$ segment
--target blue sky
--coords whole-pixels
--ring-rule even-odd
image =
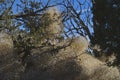
[[[86,5],[81,8],[83,8],[83,12],[89,10],[90,12],[90,8],[87,7],[89,7],[88,3],[90,3],[90,0],[86,0],[88,2],[84,4]],[[13,8],[12,8],[15,13],[17,9],[16,3],[17,4],[21,4],[20,1],[21,0],[15,0],[15,2]],[[79,4],[78,4],[76,0],[74,0],[74,2],[73,3],[75,8],[77,8]],[[52,1],[51,4],[52,4],[56,3],[56,0],[50,0]],[[85,0],[79,0],[81,3],[84,3]],[[45,2],[44,3],[48,1],[49,0],[41,0],[41,1]],[[24,0],[27,1],[31,1],[29,0]],[[35,0],[35,1],[39,1],[39,0]],[[92,4],[89,5],[92,6]],[[78,10],[80,9],[79,7]],[[62,0],[58,0],[60,1]],[[57,2],[58,2],[58,1],[57,0]]]
[[[94,24],[92,23],[92,13],[91,13],[91,10],[89,6],[92,6],[92,3],[90,2],[90,0],[86,0],[87,1],[87,3],[85,3],[85,5],[82,6],[82,14],[81,14],[81,18],[89,28],[91,32],[93,32],[93,28],[92,28],[92,25],[90,25],[90,24]],[[17,12],[19,12],[20,11],[20,8],[17,7],[16,4],[22,4],[20,3],[20,0],[16,0],[12,9],[13,10],[14,14],[17,14]],[[80,7],[78,6],[79,4],[76,1],[78,0],[74,0],[74,2],[72,2],[74,4],[74,7],[77,9],[78,13],[80,9]],[[91,18],[90,24],[87,21],[85,17],[85,15],[89,13],[89,17]],[[81,3],[84,3],[85,0],[79,0]],[[51,2],[51,4],[54,4],[56,0],[52,0],[53,2]],[[44,1],[45,4],[48,0],[41,0]],[[39,0],[35,0],[35,1],[39,1]],[[27,1],[30,1],[30,0],[27,0]],[[58,1],[61,1],[61,0]],[[61,8],[58,8],[61,9]],[[91,3],[91,4],[90,3]],[[77,8],[78,7],[78,8]]]

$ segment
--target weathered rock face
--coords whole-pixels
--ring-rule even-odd
[[[118,69],[114,67],[110,67],[102,65],[103,66],[100,66],[96,69],[95,69],[93,74],[91,76],[90,74],[90,79],[88,80],[120,80],[120,75]]]
[[[0,36],[0,56],[5,55],[9,54],[7,55],[11,54],[11,53],[13,50],[13,42],[11,36],[5,33],[2,33],[1,31]]]
[[[45,46],[41,48],[37,49],[32,49],[31,51],[31,55],[26,58],[26,66],[25,70],[21,71],[22,69],[22,68],[21,64],[15,63],[14,62],[12,59],[13,59],[13,43],[11,38],[8,34],[4,33],[1,33],[0,36],[0,59],[1,60],[0,67],[0,79],[3,80],[26,80],[120,80],[120,75],[118,69],[114,67],[109,67],[102,62],[90,55],[85,51],[88,47],[89,43],[87,41],[84,37],[78,37],[71,39],[67,39],[62,41],[54,46]]]
[[[3,79],[4,80],[4,75],[5,77],[4,73],[8,70],[5,70],[10,67],[6,67],[10,64],[11,64],[12,60],[13,49],[13,45],[12,38],[10,37],[11,36],[3,32],[1,32],[0,35],[0,79]]]
[[[14,58],[13,49],[14,47],[13,42],[11,36],[3,32],[0,33],[0,80],[120,80],[120,74],[117,68],[113,67],[109,67],[102,62],[92,56],[86,52],[87,47],[88,49],[89,43],[83,36],[67,39],[60,41],[59,39],[62,34],[63,30],[63,25],[60,17],[60,13],[58,12],[56,8],[52,7],[46,11],[41,20],[41,21],[45,26],[45,38],[42,43],[46,43],[48,41],[51,45],[44,46],[40,48],[32,49],[29,54],[31,54],[24,59],[25,65],[22,64],[18,62]]]
[[[18,80],[19,78],[18,74],[19,76],[21,69],[21,67],[20,69],[21,65],[16,63],[14,59],[14,53],[13,55],[14,50],[13,41],[11,37],[11,36],[6,33],[2,32],[0,32],[0,80]]]
[[[48,26],[46,32],[50,33],[48,34],[51,38],[52,37],[59,36],[63,31],[63,25],[60,12],[56,9],[58,8],[52,7],[50,8],[46,11],[46,15],[47,14],[50,21],[51,21],[50,25],[48,25],[49,27]],[[55,36],[53,36],[53,35],[54,35]]]
[[[12,58],[13,50],[13,42],[11,36],[5,33],[2,33],[1,31],[0,36],[0,66],[4,65],[7,61],[7,63],[10,62],[11,56]]]
[[[52,7],[51,7],[47,9],[41,18],[41,21],[39,21],[43,24],[44,28],[44,33],[43,33],[45,38],[46,39],[42,41],[46,43],[47,42],[48,42],[54,45],[55,44],[60,41],[58,40],[61,38],[61,34],[65,31],[64,30],[63,24],[60,12],[56,9],[58,8]]]
[[[72,42],[70,46],[66,47],[66,49],[62,50],[60,50],[58,54],[56,56],[51,62],[50,60],[50,64],[52,64],[52,65],[49,72],[52,72],[50,73],[54,75],[52,75],[55,79],[56,80],[120,80],[120,79],[119,75],[120,76],[119,72],[117,68],[109,67],[102,62],[90,55],[86,52],[85,53],[85,48],[86,50],[88,45],[87,42],[86,43],[84,38],[84,42],[82,38],[84,37],[79,37],[81,38],[75,38],[73,42]],[[83,46],[80,46],[81,45]]]
[[[88,76],[87,80],[119,80],[120,79],[119,75],[120,76],[118,69],[114,67],[109,67],[100,61],[96,59],[90,55],[89,55],[85,53],[83,55],[79,56],[77,60],[79,62],[77,62],[80,67],[82,67],[81,74],[84,74]]]
[[[39,79],[48,80],[52,79],[50,80],[120,80],[120,75],[118,69],[113,67],[109,67],[102,62],[90,55],[84,50],[86,50],[88,46],[88,42],[86,42],[85,38],[81,37],[77,37],[79,38],[70,39],[72,40],[69,39],[55,45],[58,47],[62,46],[66,46],[66,47],[58,49],[58,51],[54,53],[55,52],[51,52],[55,49],[51,50],[50,49],[52,48],[46,48],[46,50],[44,53],[45,48],[42,49],[37,51],[33,55],[34,55],[38,56],[39,54],[39,58],[34,56],[31,57],[32,58],[31,60],[35,59],[34,60],[33,63],[33,65],[27,70],[30,72],[26,72],[24,75],[24,79],[26,77],[26,80],[28,79],[34,80],[29,77],[26,76],[28,75],[35,75],[33,77],[35,78],[37,77]],[[41,74],[38,72],[42,71],[42,73]],[[37,76],[39,75],[44,75],[42,76]],[[36,75],[33,74],[38,74]]]

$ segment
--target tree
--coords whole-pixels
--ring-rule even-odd
[[[30,50],[34,48],[39,47],[46,45],[52,45],[56,43],[50,44],[48,44],[52,41],[54,42],[54,40],[50,40],[49,39],[48,34],[50,37],[51,33],[48,31],[50,33],[46,33],[46,30],[51,29],[47,27],[51,24],[54,25],[53,22],[54,24],[54,19],[49,19],[49,15],[50,14],[46,13],[50,7],[54,7],[59,8],[60,14],[59,13],[58,20],[60,17],[60,22],[62,23],[58,23],[63,27],[64,27],[62,31],[60,29],[61,34],[59,36],[57,35],[56,39],[58,39],[57,42],[62,39],[65,38],[69,37],[73,37],[81,35],[85,37],[89,37],[91,40],[92,35],[89,28],[90,28],[91,22],[92,21],[88,21],[91,19],[90,13],[91,15],[90,9],[91,5],[90,1],[85,1],[87,0],[82,1],[76,0],[65,0],[67,1],[62,0],[54,2],[54,0],[46,0],[48,1],[40,0],[42,1],[28,0],[29,1],[22,0],[18,3],[16,3],[16,0],[12,0],[14,1],[8,1],[2,2],[2,4],[1,9],[3,9],[3,7],[6,7],[5,9],[0,16],[0,20],[2,23],[1,28],[4,28],[1,30],[5,30],[7,33],[11,34],[14,42],[14,46],[17,51],[19,52],[17,52],[20,56],[22,53],[22,56],[23,60],[26,56],[30,55]],[[14,9],[15,10],[16,8],[16,12],[14,13],[15,12],[11,9],[15,6],[13,5],[16,5]],[[9,6],[7,7],[5,5],[8,4],[9,2]],[[55,21],[57,21],[57,17],[56,19]],[[5,18],[3,17],[4,15],[5,17]],[[57,28],[55,27],[54,27],[55,29]],[[57,31],[52,31],[55,32]],[[52,13],[51,11],[50,13]],[[6,12],[6,16],[5,14]],[[5,24],[7,25],[4,25]]]
[[[0,2],[1,3],[0,8],[2,10],[0,16],[0,30],[2,34],[1,38],[5,38],[2,32],[8,33],[5,35],[11,35],[11,37],[13,41],[12,47],[14,47],[14,52],[15,53],[11,52],[12,58],[10,56],[8,60],[5,56],[0,56],[1,57],[7,59],[2,61],[3,63],[0,67],[0,78],[4,80],[8,79],[13,80],[22,80],[26,79],[27,80],[31,79],[32,80],[37,79],[42,80],[55,79],[59,80],[60,78],[65,79],[65,78],[74,80],[72,79],[74,78],[81,79],[81,73],[83,78],[87,79],[91,78],[96,80],[96,78],[98,79],[100,75],[101,76],[103,76],[101,78],[105,79],[111,79],[118,78],[119,80],[119,73],[118,69],[114,68],[110,68],[100,61],[96,59],[90,55],[85,51],[88,48],[89,44],[85,38],[84,37],[86,37],[91,41],[93,45],[102,43],[103,42],[100,40],[107,39],[102,35],[102,38],[99,38],[99,37],[96,26],[97,24],[94,20],[96,14],[94,9],[97,7],[93,7],[94,18],[93,19],[94,26],[93,28],[95,32],[91,35],[92,21],[91,22],[92,15],[90,9],[92,5],[91,1],[87,0],[57,0],[59,1],[53,0],[19,0],[19,3],[16,2],[16,0],[12,0],[12,1],[7,0],[4,2]],[[9,54],[8,51],[2,50],[7,48],[9,49],[9,45],[5,48],[3,46],[4,43],[0,40],[1,42],[1,52],[5,54],[5,52]],[[15,7],[16,11],[14,14],[13,7]],[[5,61],[9,61],[10,65],[7,64],[9,63],[4,63]],[[9,44],[9,42],[6,42],[5,46]],[[79,37],[79,38],[75,36],[85,36],[83,37]],[[94,76],[97,72],[99,74],[95,76]],[[107,74],[107,76],[102,74],[102,73]],[[101,31],[101,33],[103,29],[105,31],[103,27]],[[110,71],[114,73],[109,73]],[[54,73],[55,74],[50,74],[50,73]],[[61,74],[65,74],[66,75],[61,75]],[[104,26],[102,22],[102,26]],[[105,37],[108,35],[105,33],[106,35]],[[105,44],[106,42],[103,41]],[[5,5],[7,4],[8,6]],[[92,61],[93,63],[90,62]],[[113,76],[110,75],[112,74]]]
[[[120,22],[119,24],[120,20],[120,14],[119,16],[120,12],[120,1],[116,0],[93,0],[93,9],[92,7],[93,13],[93,18],[94,28],[93,26],[94,32],[93,39],[91,40],[93,44],[97,44],[101,46],[99,47],[103,50],[101,51],[107,55],[107,56],[113,54],[114,52],[117,56],[117,60],[118,64],[120,60],[119,61],[120,54],[119,56],[120,51],[119,46],[120,48]]]

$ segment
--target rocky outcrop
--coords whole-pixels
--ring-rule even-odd
[[[30,48],[31,49],[30,51],[22,52],[25,56],[23,60],[19,62],[14,56],[13,52],[14,48],[13,42],[11,36],[6,33],[1,32],[0,35],[0,80],[120,80],[120,74],[117,68],[115,67],[109,67],[104,63],[100,61],[94,57],[89,54],[86,50],[88,49],[89,43],[85,38],[81,36],[72,38],[59,40],[59,36],[60,38],[63,30],[63,26],[61,20],[62,19],[59,19],[60,14],[57,12],[55,8],[49,8],[45,13],[45,15],[43,15],[41,23],[43,22],[45,25],[45,32],[48,33],[43,35],[45,35],[45,39],[41,40],[43,44],[48,42],[48,45],[43,45],[41,44],[34,47],[34,49]],[[48,22],[52,21],[54,23],[49,23],[45,24],[46,20],[49,20]],[[49,16],[50,20],[48,19]],[[23,61],[24,63],[24,64],[22,63]],[[17,53],[16,51],[15,54]]]
[[[66,49],[60,51],[52,61],[50,61],[52,65],[49,72],[51,72],[52,76],[55,77],[55,80],[118,80],[120,79],[119,75],[120,76],[118,69],[114,67],[109,67],[105,64],[92,56],[85,51],[85,49],[87,49],[88,44],[84,38],[82,37],[78,38],[74,38],[74,39],[70,45],[71,46],[66,47]]]
[[[1,32],[0,35],[0,80],[18,80],[19,79],[19,75],[22,68],[20,64],[18,63],[17,62],[14,57],[14,53],[13,55],[14,51],[14,47],[12,37],[8,34],[4,32]]]
[[[75,37],[77,38],[69,39],[65,40],[60,43],[56,44],[53,49],[48,47],[44,47],[43,49],[39,50],[40,49],[33,50],[34,54],[32,55],[30,60],[33,60],[31,61],[30,62],[28,58],[28,64],[33,63],[32,65],[27,68],[26,69],[26,73],[22,76],[24,76],[25,80],[32,80],[35,78],[41,79],[44,80],[120,80],[120,75],[118,69],[115,67],[109,67],[104,63],[95,58],[89,54],[85,51],[87,48],[89,44],[88,43],[84,37]],[[32,79],[31,78],[30,76],[32,76]],[[37,75],[34,75],[35,74]]]

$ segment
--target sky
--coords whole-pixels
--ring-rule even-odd
[[[82,3],[84,3],[84,1],[86,1],[88,2],[84,5],[86,6],[81,7],[83,8],[83,12],[90,11],[90,8],[87,7],[92,6],[92,4],[88,5],[89,2],[90,4],[90,0],[78,0]],[[16,14],[17,7],[16,4],[21,4],[20,1],[21,0],[15,0],[15,2],[12,9]],[[73,3],[75,8],[77,8],[79,4],[78,5],[77,0],[73,0],[75,1]],[[54,4],[56,1],[57,0],[52,0],[51,4]],[[45,4],[48,0],[42,0],[40,1],[44,1]],[[78,12],[79,10],[81,8],[78,8]],[[31,1],[29,0],[24,0],[27,1]],[[38,1],[40,0],[36,0],[34,1]],[[62,0],[58,0],[60,1]]]
[[[93,23],[92,22],[92,18],[93,16],[91,10],[89,6],[92,6],[92,2],[90,5],[89,2],[90,4],[90,0],[86,0],[88,2],[83,6],[82,7],[82,11],[81,18],[84,22],[89,28],[89,29],[91,32],[92,33],[93,32],[93,28],[92,28]],[[14,13],[15,14],[19,14],[16,12],[19,12],[21,10],[15,5],[20,4],[20,0],[15,0],[15,2],[12,9]],[[90,24],[87,22],[86,18],[85,20],[85,15],[88,14],[89,11],[89,17],[91,18]],[[78,1],[77,0],[73,0],[75,1],[71,3],[73,3],[75,8],[79,7],[80,6],[76,6],[80,4],[76,2]],[[84,3],[85,0],[79,0],[81,3]],[[56,0],[53,0],[54,1],[50,3],[53,4],[54,4]],[[45,4],[48,0],[43,0]],[[80,8],[78,8],[77,11],[78,13],[80,9]],[[63,8],[58,8],[60,10]],[[38,1],[40,0],[36,0],[34,1]],[[28,1],[30,0],[26,0]],[[60,1],[62,0],[58,0]],[[92,25],[89,25],[91,24],[92,24]]]

